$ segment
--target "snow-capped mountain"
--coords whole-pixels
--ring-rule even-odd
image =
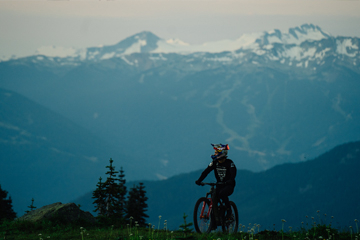
[[[136,53],[167,53],[190,54],[197,52],[206,52],[215,53],[227,51],[233,51],[242,48],[247,48],[255,44],[255,41],[265,33],[246,34],[235,40],[224,40],[213,42],[209,42],[199,45],[191,45],[179,39],[167,39],[169,40],[162,39],[150,32],[145,31],[127,38],[114,45],[106,46],[93,47],[85,49],[66,48],[53,46],[38,48],[34,55],[41,55],[49,57],[59,57],[64,58],[64,57],[83,60],[94,60],[96,61],[103,60],[115,57],[120,57]]]
[[[78,60],[94,60],[98,61],[115,57],[120,57],[134,53],[170,53],[189,54],[199,52],[218,53],[228,51],[232,52],[240,49],[244,50],[249,49],[256,53],[261,49],[269,49],[275,44],[292,45],[299,46],[302,42],[309,41],[318,41],[332,37],[329,34],[321,30],[320,27],[309,24],[305,24],[300,27],[291,28],[288,33],[283,33],[278,30],[260,33],[245,34],[234,40],[224,40],[212,42],[208,42],[198,45],[191,45],[178,39],[170,39],[166,40],[159,37],[150,32],[146,31],[139,33],[125,39],[114,45],[94,47],[84,49],[66,48],[59,46],[45,46],[37,49],[33,55],[40,55],[50,57],[70,58]],[[3,58],[2,61],[7,60]]]
[[[187,44],[178,39],[164,40],[149,32],[143,32],[125,39],[114,45],[93,47],[85,49],[66,49],[55,46],[39,48],[35,55],[0,62],[0,88],[4,89],[1,112],[12,114],[0,114],[1,147],[0,158],[17,163],[25,160],[23,155],[29,158],[29,164],[39,158],[45,159],[49,166],[62,166],[63,162],[79,161],[74,152],[86,159],[92,151],[92,144],[73,136],[78,133],[65,125],[39,115],[39,108],[25,107],[18,97],[12,99],[12,104],[23,110],[22,115],[9,105],[9,91],[19,94],[70,120],[103,140],[109,148],[100,147],[101,156],[106,156],[100,161],[107,161],[111,158],[118,162],[117,167],[123,166],[128,179],[164,179],[173,175],[202,169],[210,163],[211,143],[228,143],[230,147],[229,156],[236,164],[239,169],[261,171],[283,163],[305,161],[321,154],[340,144],[360,140],[360,68],[359,37],[334,37],[314,25],[308,24],[282,32],[278,30],[244,35],[235,40],[226,40],[195,45]],[[60,168],[53,169],[50,177],[38,175],[40,181],[64,182],[69,176],[68,166],[63,166],[64,172],[57,172]],[[39,132],[40,126],[34,119],[40,119],[49,125],[48,130],[61,128],[62,134],[51,134],[51,131]],[[71,142],[67,139],[83,141],[77,153],[77,145],[69,146]],[[99,176],[88,176],[96,182]],[[90,182],[80,187],[90,187]],[[29,127],[28,131],[20,123]],[[52,157],[55,152],[59,158]],[[42,136],[36,142],[36,136]],[[50,191],[39,189],[46,193]]]
[[[186,158],[178,145],[195,144],[221,138],[225,142],[232,144],[232,151],[239,159],[243,159],[242,167],[259,171],[283,162],[303,160],[305,155],[313,157],[338,144],[351,140],[358,140],[360,113],[353,103],[359,102],[360,67],[359,38],[351,37],[333,37],[317,26],[306,24],[299,27],[292,28],[287,32],[275,31],[244,35],[233,41],[228,40],[191,45],[178,40],[164,40],[149,32],[143,32],[125,39],[114,45],[88,48],[83,50],[71,49],[58,53],[56,47],[43,48],[35,55],[29,57],[0,62],[0,87],[18,92],[92,130],[105,139],[110,138],[119,146],[123,146],[141,159],[149,158],[160,163],[161,167],[156,167],[150,175],[162,178],[184,170],[183,161],[190,162],[191,154]],[[142,146],[142,150],[133,149],[132,141]],[[154,151],[158,145],[165,146],[160,151]],[[174,138],[177,144],[170,143]]]
[[[354,58],[354,65],[358,65],[359,55],[359,38],[335,38],[324,32],[317,26],[310,25],[303,25],[300,27],[289,29],[289,33],[283,34],[277,30],[271,33],[266,33],[258,39],[256,41],[258,45],[252,50],[259,55],[266,55],[269,60],[280,61],[284,64],[286,62],[291,65],[293,61],[301,62],[301,60],[305,60],[305,62],[299,63],[295,63],[299,66],[307,67],[310,60],[311,61],[317,61],[317,64],[321,64],[325,57],[332,55],[342,55]]]
[[[266,33],[265,32],[261,38],[262,41],[261,44],[266,45],[277,43],[282,44],[291,44],[300,45],[302,42],[307,41],[317,41],[321,40],[325,38],[329,38],[330,36],[329,34],[321,30],[321,28],[317,26],[305,24],[300,27],[291,28],[288,33],[282,33],[278,30],[274,30],[273,32]]]
[[[287,33],[276,30],[269,32],[246,34],[235,40],[225,40],[213,42],[209,42],[199,45],[191,45],[178,39],[164,40],[150,32],[142,32],[127,38],[114,45],[94,47],[83,49],[65,48],[52,46],[39,48],[36,53],[32,56],[32,61],[44,61],[44,59],[65,65],[77,65],[81,62],[86,61],[101,61],[116,58],[118,58],[130,65],[139,67],[139,60],[134,57],[129,56],[137,53],[145,53],[149,54],[149,60],[153,62],[160,60],[166,60],[165,55],[175,53],[183,56],[185,61],[192,61],[196,65],[196,59],[201,59],[202,65],[206,62],[211,65],[226,64],[236,64],[249,61],[250,58],[255,64],[261,62],[265,63],[273,62],[307,68],[314,70],[318,67],[324,64],[324,60],[330,56],[340,59],[344,57],[351,57],[351,63],[355,68],[359,63],[360,59],[359,48],[359,39],[348,37],[334,37],[324,31],[320,27],[310,24],[305,24],[300,27],[291,28]]]

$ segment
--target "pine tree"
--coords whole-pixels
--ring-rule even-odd
[[[194,224],[192,223],[187,223],[186,218],[188,217],[185,213],[183,214],[184,224],[180,225],[180,229],[182,229],[184,234],[184,237],[188,236],[186,235],[192,232],[192,229],[188,228]]]
[[[10,195],[9,198],[7,199],[6,200],[8,192],[6,190],[2,190],[1,185],[0,186],[0,223],[1,223],[6,219],[10,220],[14,220],[16,218],[16,214],[13,209],[12,202]]]
[[[134,216],[136,216],[137,215],[136,210],[137,203],[138,197],[137,189],[135,185],[130,189],[130,190],[128,194],[128,199],[126,203],[126,219],[134,218]],[[135,217],[135,220],[137,221],[139,220]]]
[[[126,183],[125,176],[123,169],[121,168],[119,176],[116,179],[116,174],[119,172],[115,171],[115,166],[112,165],[114,161],[110,158],[109,162],[110,162],[109,166],[105,166],[108,170],[106,173],[107,177],[106,181],[102,183],[102,179],[100,176],[100,181],[98,182],[96,190],[93,192],[93,196],[95,207],[94,212],[98,211],[100,216],[107,218],[115,219],[121,222],[125,220],[124,216],[125,214],[126,196],[125,198],[127,192],[125,184]]]
[[[148,198],[146,196],[146,191],[144,190],[145,186],[144,187],[143,183],[139,183],[138,187],[134,185],[129,192],[128,201],[127,200],[126,210],[127,214],[126,216],[129,220],[132,216],[136,222],[137,221],[140,226],[145,226],[146,224],[145,218],[148,218],[148,215],[144,212],[146,212],[148,206],[146,202]]]
[[[146,202],[148,199],[146,196],[146,191],[144,190],[145,188],[144,184],[141,182],[140,182],[138,187],[139,199],[140,217],[139,221],[140,225],[145,225],[146,223],[145,218],[146,218],[150,217],[146,214],[144,213],[148,210],[147,209],[148,206]]]
[[[119,199],[117,211],[118,212],[118,216],[122,219],[124,218],[125,208],[126,202],[126,198],[127,190],[125,184],[126,183],[125,176],[124,172],[122,167],[121,166],[119,177],[118,175],[119,183]]]
[[[29,210],[25,211],[26,213],[30,213],[29,212],[36,208],[33,204],[34,202],[34,198],[32,198],[31,202],[32,200],[32,202],[30,206],[28,206],[29,209],[30,207],[30,211],[29,211]]]
[[[94,190],[93,195],[93,197],[91,198],[95,199],[93,203],[94,205],[95,203],[95,208],[94,212],[99,212],[97,213],[101,216],[105,215],[106,211],[106,199],[105,186],[103,182],[102,183],[102,179],[100,176],[98,184],[96,186],[98,187]]]
[[[110,157],[109,163],[110,161],[110,165],[105,167],[109,169],[106,173],[106,175],[108,175],[107,179],[105,182],[106,204],[106,216],[109,217],[115,215],[119,200],[120,196],[119,189],[117,182],[119,179],[115,178],[117,173],[119,172],[115,171],[115,167],[112,165],[113,161]]]

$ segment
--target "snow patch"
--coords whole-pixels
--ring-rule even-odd
[[[169,45],[173,45],[177,46],[175,45],[185,46],[189,46],[190,44],[183,41],[179,39],[169,39],[165,41],[167,42],[165,43],[171,44]]]
[[[314,48],[304,49],[299,46],[295,46],[290,48],[289,48],[284,51],[279,53],[282,57],[288,58],[292,60],[296,60],[299,61],[303,59],[306,59],[315,55],[316,51],[316,48]]]
[[[323,50],[322,51],[315,54],[315,58],[323,59],[327,52],[332,50],[330,49],[332,48],[327,48]]]
[[[70,57],[84,56],[86,50],[82,49],[70,48],[58,46],[44,46],[39,48],[35,51],[35,55],[43,55],[49,57],[63,57],[61,58]]]
[[[102,60],[113,58],[115,56],[115,52],[110,52],[112,53],[107,53],[102,56],[101,59]]]
[[[157,55],[159,56],[153,56],[149,57],[149,59],[154,60],[161,60],[165,61],[168,59],[166,58],[161,54]]]
[[[126,63],[130,65],[134,65],[134,63],[133,63],[128,60],[127,60],[125,56],[123,56],[120,58],[126,62]]]
[[[216,62],[214,61],[219,62],[230,62],[234,59],[233,58],[226,56],[222,57],[218,57],[210,58],[203,58],[203,61],[212,61]]]
[[[173,53],[186,54],[198,52],[202,52],[217,53],[229,51],[231,52],[242,48],[244,49],[253,48],[257,46],[254,42],[264,33],[254,33],[252,34],[244,34],[239,38],[235,40],[223,40],[211,42],[205,42],[204,44],[196,45],[191,45],[182,41],[178,39],[174,40],[173,39],[167,40],[159,40],[158,44],[158,48],[151,52],[156,53]]]
[[[355,57],[357,53],[356,51],[352,53],[349,53],[349,51],[356,50],[360,49],[357,46],[353,44],[351,39],[344,39],[343,41],[339,40],[336,41],[337,45],[336,53],[346,55],[351,57]]]
[[[144,41],[141,40],[133,44],[124,51],[122,55],[129,55],[133,53],[140,53],[141,51],[141,47],[144,46]],[[146,42],[145,40],[145,44],[146,46]]]

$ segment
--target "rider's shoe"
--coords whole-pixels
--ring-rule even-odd
[[[211,230],[216,230],[217,228],[216,224],[214,224],[211,226]]]
[[[229,225],[233,223],[234,221],[234,216],[232,215],[228,218],[226,218],[226,225]]]
[[[225,218],[228,219],[232,217],[232,212],[230,207],[228,210],[227,208],[227,210],[226,213],[227,211]]]
[[[231,224],[234,220],[234,215],[232,213],[231,208],[226,210],[228,211],[227,212],[225,217],[226,221],[226,223],[227,225]]]
[[[219,218],[215,218],[216,222],[216,224],[214,225],[221,226],[222,225],[221,220]]]

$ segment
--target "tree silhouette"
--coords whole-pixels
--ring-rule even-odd
[[[120,221],[124,221],[124,214],[126,202],[126,197],[125,199],[126,192],[126,188],[125,184],[126,182],[124,172],[122,167],[120,171],[119,178],[116,178],[116,176],[119,172],[115,170],[115,166],[113,165],[113,161],[111,157],[109,161],[110,164],[105,167],[109,170],[106,172],[107,178],[105,182],[101,182],[102,178],[100,177],[96,190],[93,192],[93,196],[95,207],[94,212],[99,212],[99,216],[110,218],[115,218]]]
[[[122,219],[123,219],[125,214],[126,198],[127,190],[125,184],[126,182],[124,172],[122,167],[121,166],[119,177],[118,175],[119,183],[119,194],[118,209],[117,209],[119,217]]]
[[[192,229],[188,228],[194,224],[192,223],[187,223],[186,218],[188,217],[185,213],[183,214],[184,224],[180,225],[180,229],[182,229],[184,234],[184,238],[185,237],[190,233],[192,232]]]
[[[113,165],[114,161],[110,158],[110,165],[105,167],[109,170],[106,172],[107,178],[103,183],[101,176],[92,197],[94,200],[95,208],[94,212],[99,212],[99,218],[101,215],[105,219],[114,218],[122,222],[132,217],[136,220],[140,226],[145,226],[145,219],[149,216],[145,214],[148,206],[146,202],[147,200],[144,183],[139,183],[139,185],[132,187],[126,199],[127,191],[125,176],[122,166],[117,179],[116,174],[118,173]]]
[[[144,190],[145,186],[140,182],[138,186],[134,186],[130,189],[127,203],[126,208],[127,215],[126,216],[128,220],[132,216],[136,222],[137,221],[140,226],[145,226],[146,224],[145,218],[148,218],[148,215],[144,212],[146,212],[148,206],[146,202],[148,198],[146,196],[146,191]]]
[[[93,203],[94,205],[95,203],[95,208],[94,212],[98,212],[99,215],[102,216],[106,214],[106,199],[105,186],[103,182],[102,183],[102,179],[100,176],[98,184],[95,186],[97,186],[92,195],[94,196],[91,198],[95,199]]]
[[[34,198],[31,199],[32,202],[30,206],[27,207],[31,209],[30,210],[30,211],[29,211],[29,210],[28,210],[24,212],[29,213],[31,211],[36,208],[33,204],[34,202]]]
[[[116,178],[117,171],[115,171],[115,167],[112,165],[113,161],[110,157],[109,163],[110,161],[110,165],[105,167],[109,169],[106,173],[106,175],[108,175],[107,179],[104,184],[106,197],[106,215],[107,217],[115,215],[116,213],[117,208],[120,196],[119,189],[117,182],[119,179]]]
[[[0,186],[0,223],[1,223],[6,219],[10,220],[14,220],[16,218],[16,214],[13,209],[11,196],[10,198],[10,195],[8,199],[7,198],[8,193],[6,190],[2,190],[1,185]]]

